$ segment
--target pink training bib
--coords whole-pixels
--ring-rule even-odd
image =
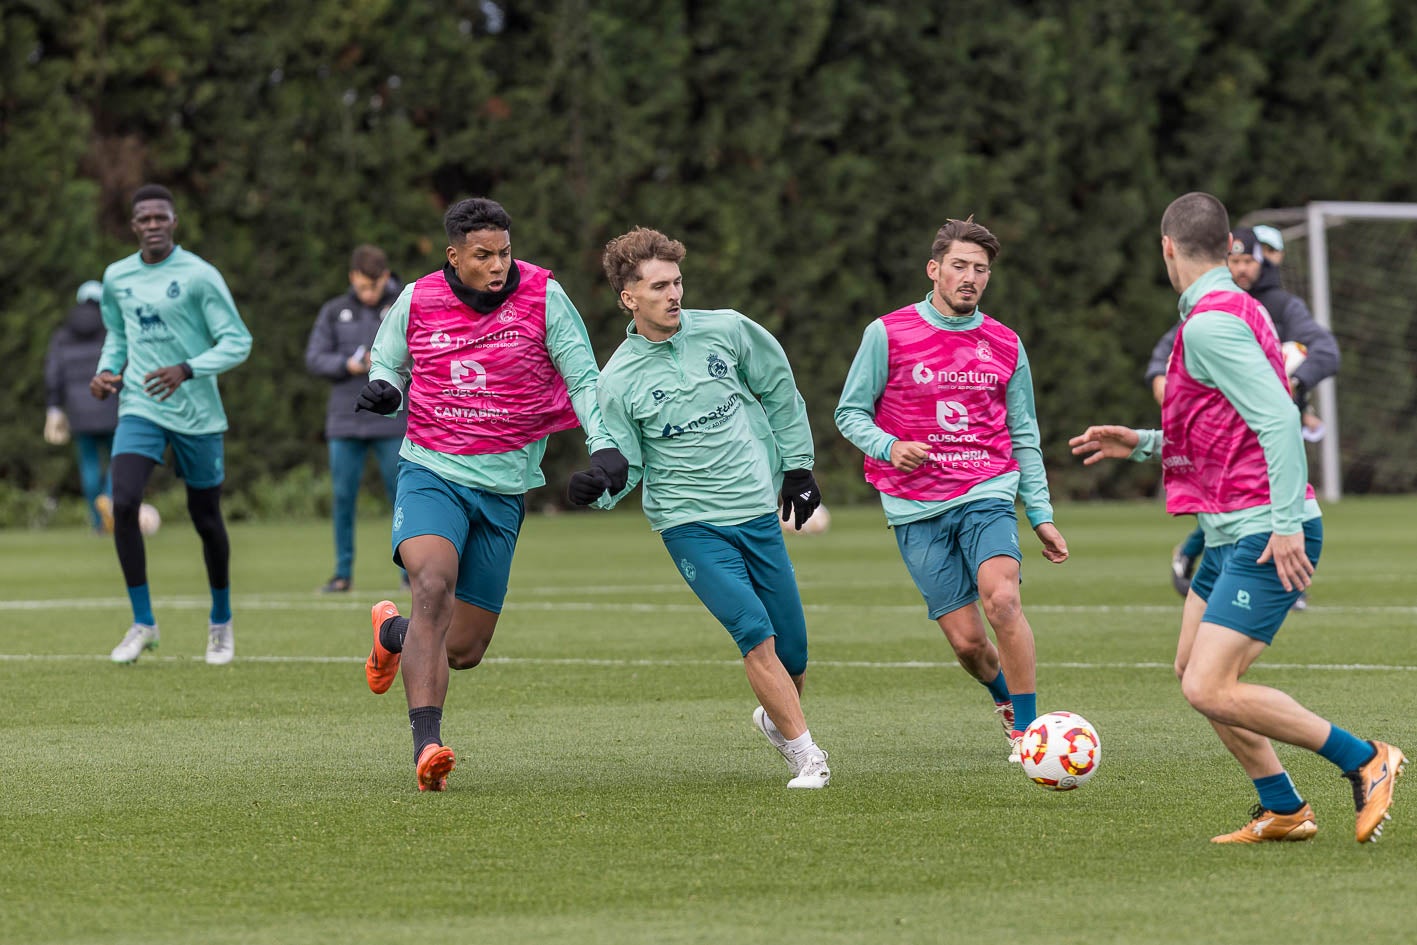
[[[519,449],[552,433],[579,425],[564,380],[553,364],[546,346],[546,288],[552,272],[517,260],[522,282],[500,307],[485,316],[465,304],[454,295],[441,269],[415,282],[406,338],[413,364],[408,396],[408,439],[421,446],[441,452],[460,455],[501,453]]]
[[[1018,335],[986,314],[980,327],[961,332],[931,325],[912,304],[882,317],[889,345],[889,373],[886,386],[876,406],[875,422],[880,428],[903,440],[929,443],[928,459],[912,472],[897,471],[889,462],[867,457],[864,464],[866,480],[883,493],[910,500],[943,501],[964,494],[980,482],[1019,468],[1012,456],[1012,443],[1007,424],[1006,388],[1018,364],[1020,348]]]

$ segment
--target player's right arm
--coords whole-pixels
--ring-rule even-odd
[[[884,323],[878,318],[866,327],[860,345],[848,372],[834,417],[838,429],[844,437],[864,453],[876,459],[895,463],[896,452],[913,457],[914,465],[900,468],[914,468],[924,460],[922,449],[906,449],[913,444],[903,444],[898,452],[893,449],[898,439],[875,424],[876,405],[885,389],[889,374],[889,350]]]
[[[406,393],[411,364],[411,358],[407,340],[407,334],[414,284],[410,283],[404,287],[386,315],[377,333],[370,351],[369,383],[380,381],[387,382],[399,391],[403,402],[388,416],[397,416],[399,411],[406,408]]]
[[[95,376],[91,381],[90,390],[95,397],[101,400],[118,391],[122,371],[127,361],[127,348],[126,327],[120,306],[114,293],[112,267],[105,273],[100,304],[102,317],[106,333]]]

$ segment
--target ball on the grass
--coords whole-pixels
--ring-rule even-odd
[[[811,516],[803,523],[800,530],[794,528],[794,519],[783,521],[779,512],[779,520],[783,530],[789,534],[823,534],[829,529],[831,516],[825,504],[818,506]]]
[[[1057,791],[1067,791],[1083,786],[1096,773],[1100,760],[1100,740],[1096,730],[1085,718],[1069,712],[1059,711],[1038,716],[1025,730],[1020,754],[1024,774],[1040,786]]]
[[[141,533],[145,536],[151,536],[157,533],[161,525],[161,518],[157,508],[144,502],[139,508],[138,520]]]

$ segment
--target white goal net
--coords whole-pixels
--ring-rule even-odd
[[[1334,332],[1342,357],[1339,375],[1319,385],[1312,401],[1327,430],[1323,439],[1310,447],[1310,477],[1324,499],[1334,500],[1347,493],[1401,493],[1417,491],[1417,204],[1346,202],[1315,202],[1303,208],[1261,211],[1245,216],[1243,225],[1267,224],[1280,230],[1286,244],[1281,274],[1285,288],[1306,300],[1316,319]]]

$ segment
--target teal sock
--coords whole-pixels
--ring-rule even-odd
[[[991,682],[983,683],[987,688],[996,704],[1003,703],[1010,701],[1010,695],[1003,671],[1001,669],[996,676]]]
[[[213,625],[229,622],[232,618],[230,603],[230,590],[229,586],[225,588],[211,588],[212,607],[210,614],[210,621]]]
[[[1253,780],[1262,808],[1277,814],[1292,814],[1301,809],[1304,803],[1286,772]]]
[[[1016,731],[1024,731],[1037,717],[1037,706],[1036,693],[1030,692],[1028,693],[1012,693],[1012,700],[1014,708],[1015,720],[1014,726]]]
[[[134,622],[148,626],[156,626],[156,621],[153,613],[148,585],[145,584],[127,588],[133,613]]]
[[[1377,750],[1368,742],[1360,739],[1334,724],[1324,744],[1317,753],[1338,767],[1343,772],[1355,771],[1373,758]]]

